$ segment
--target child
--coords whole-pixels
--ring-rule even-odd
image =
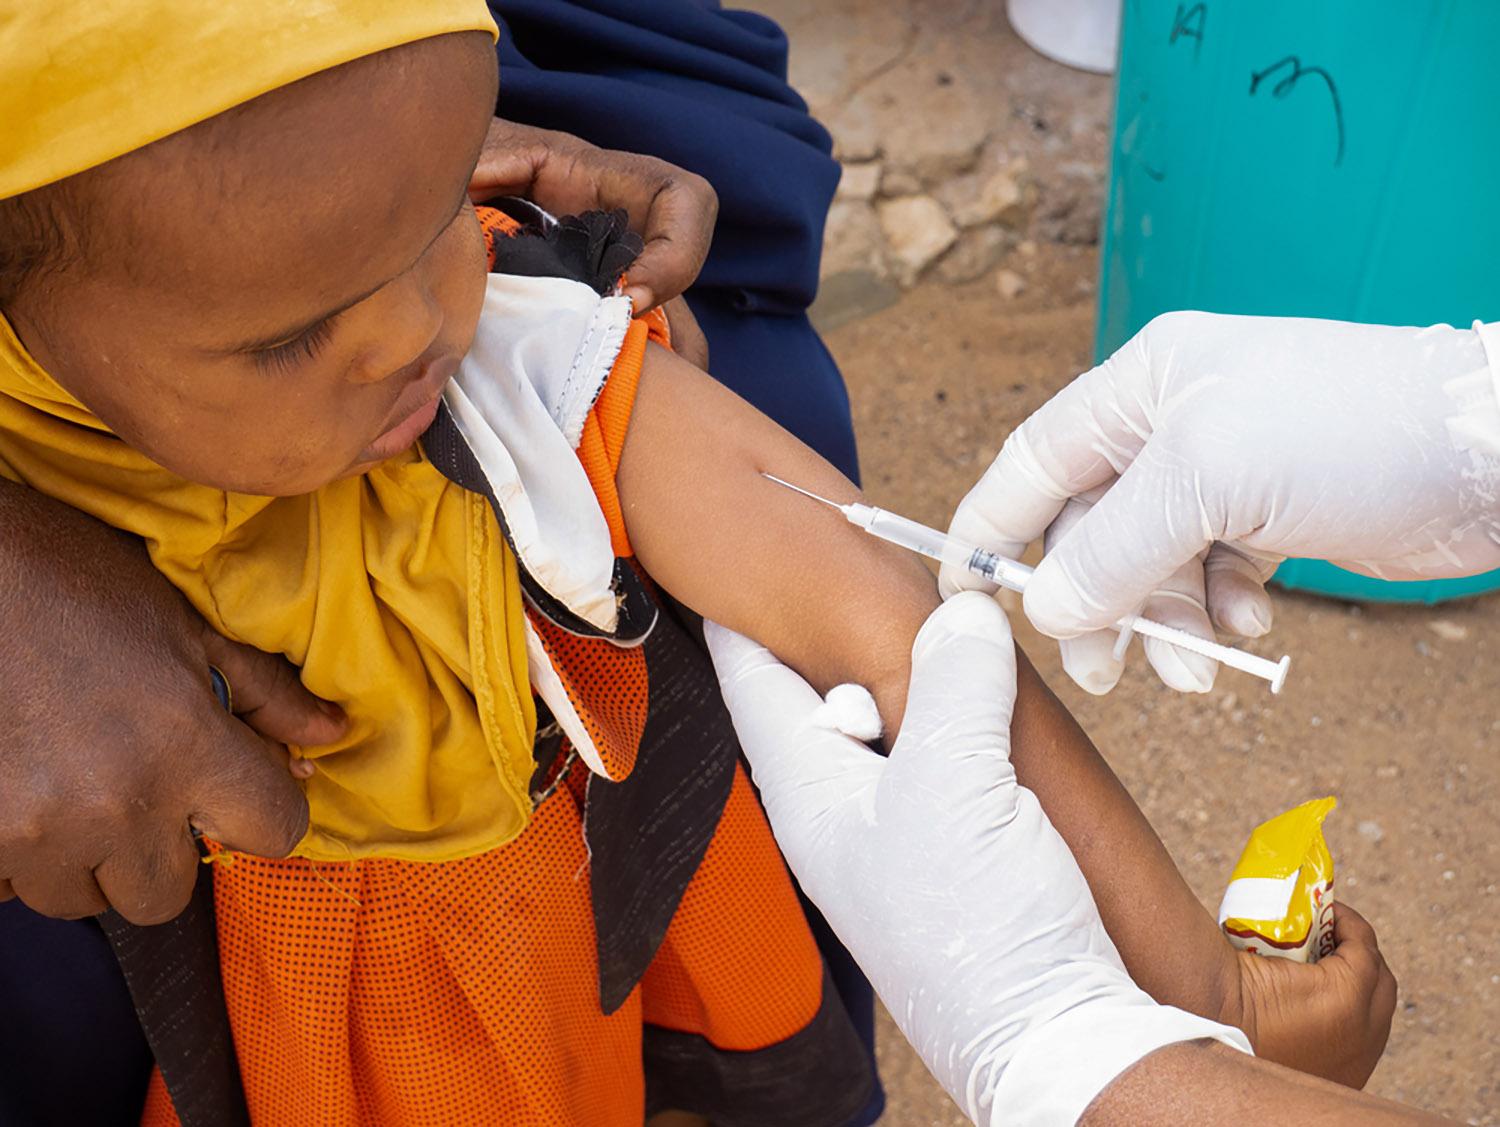
[[[852,679],[872,688],[890,730],[900,725],[912,637],[937,598],[926,569],[761,479],[763,468],[844,500],[854,489],[812,453],[671,352],[660,315],[632,321],[613,288],[630,257],[627,239],[600,218],[532,226],[469,207],[464,189],[495,100],[491,24],[477,3],[247,3],[236,22],[210,24],[185,0],[79,7],[104,26],[67,28],[72,51],[142,71],[135,88],[57,48],[25,91],[19,154],[2,169],[0,236],[37,249],[0,283],[0,472],[144,537],[156,564],[221,634],[291,658],[312,690],[349,713],[345,738],[301,751],[312,824],[289,860],[229,853],[213,868],[218,956],[244,1094],[256,1123],[629,1123],[658,1108],[685,1108],[727,1123],[840,1124],[861,1105],[869,1078],[733,750],[707,668],[666,597],[760,640],[821,687]],[[1017,719],[1016,764],[1075,848],[1132,971],[1158,998],[1253,1027],[1236,961],[1108,770],[1027,670]],[[154,1042],[161,1067],[145,1121],[199,1118],[204,1079]],[[25,11],[39,42],[60,32],[52,13]],[[101,132],[89,109],[134,128]]]

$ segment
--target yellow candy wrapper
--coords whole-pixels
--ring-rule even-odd
[[[1310,963],[1333,951],[1334,864],[1321,830],[1323,819],[1337,806],[1336,798],[1328,797],[1307,802],[1258,826],[1252,833],[1227,885],[1218,916],[1221,927],[1236,947],[1259,954]]]

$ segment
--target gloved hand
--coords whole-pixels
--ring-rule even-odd
[[[1392,580],[1468,575],[1500,566],[1500,399],[1484,336],[1500,361],[1500,327],[1413,329],[1312,320],[1175,313],[1158,317],[1104,364],[1077,379],[1015,430],[989,470],[959,506],[951,532],[1013,557],[1052,526],[1047,553],[1024,595],[1025,611],[1038,630],[1061,639],[1077,639],[1139,608],[1206,635],[1212,624],[1251,638],[1269,630],[1272,610],[1262,584],[1285,557],[1323,558],[1360,573]],[[1105,692],[1120,676],[1104,641],[1078,643],[1069,671],[1086,689]],[[1213,664],[1151,643],[1153,662],[1173,687],[1207,689]],[[945,594],[980,585],[970,574],[946,566],[941,577]],[[1175,590],[1176,610],[1151,596],[1163,588]]]
[[[705,628],[722,688],[778,841],[795,875],[871,980],[890,1013],[950,1095],[978,1123],[1072,1123],[1115,1076],[1149,1052],[1169,1043],[1210,1037],[1249,1051],[1241,1032],[1156,1003],[1131,982],[1100,920],[1085,878],[1030,791],[1018,785],[1009,757],[1011,712],[1015,693],[1015,654],[1006,617],[995,602],[973,593],[952,599],[930,617],[914,644],[912,681],[903,727],[888,760],[824,723],[835,713],[805,681],[756,644],[711,623]]]

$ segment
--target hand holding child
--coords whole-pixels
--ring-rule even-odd
[[[643,233],[645,249],[630,269],[626,291],[639,314],[678,296],[694,282],[708,252],[718,208],[716,193],[704,178],[652,157],[598,148],[570,135],[496,119],[492,120],[469,190],[475,203],[501,195],[524,196],[558,216],[593,210],[625,209],[633,230]]]
[[[27,533],[0,538],[0,630],[8,640],[0,660],[0,899],[17,896],[43,915],[80,918],[112,907],[134,923],[157,923],[174,917],[189,900],[199,861],[190,826],[237,849],[269,856],[286,855],[306,831],[307,802],[288,770],[286,743],[316,744],[338,738],[345,721],[306,691],[287,662],[216,636],[150,563],[137,541],[24,487],[0,481],[0,525]],[[234,692],[237,718],[225,712],[211,691],[208,665],[220,667]]]
[[[800,882],[869,977],[903,1032],[959,1105],[977,1122],[1072,1122],[1113,1078],[1153,1050],[1177,1042],[1208,1038],[1249,1049],[1240,1032],[1155,1002],[1132,982],[1105,929],[1083,874],[1031,791],[1019,785],[1009,757],[1017,660],[1005,616],[996,603],[969,593],[949,601],[930,617],[915,641],[906,715],[888,760],[828,726],[821,696],[765,649],[710,623],[707,636],[724,693],[778,842]]]

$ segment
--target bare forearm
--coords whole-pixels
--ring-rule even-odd
[[[1068,844],[1087,879],[1104,922],[1135,982],[1159,1001],[1220,1021],[1239,1022],[1238,978],[1233,951],[1181,875],[1166,848],[1118,778],[1023,654],[1018,664],[1018,694],[1012,729],[1012,759],[1019,781],[1036,794],[1053,825]]]
[[[1153,1053],[1113,1082],[1093,1102],[1079,1121],[1080,1127],[1110,1127],[1148,1123],[1162,1127],[1192,1127],[1213,1122],[1314,1123],[1337,1127],[1408,1127],[1442,1124],[1449,1121],[1237,1052],[1217,1043],[1195,1042],[1172,1045]]]

